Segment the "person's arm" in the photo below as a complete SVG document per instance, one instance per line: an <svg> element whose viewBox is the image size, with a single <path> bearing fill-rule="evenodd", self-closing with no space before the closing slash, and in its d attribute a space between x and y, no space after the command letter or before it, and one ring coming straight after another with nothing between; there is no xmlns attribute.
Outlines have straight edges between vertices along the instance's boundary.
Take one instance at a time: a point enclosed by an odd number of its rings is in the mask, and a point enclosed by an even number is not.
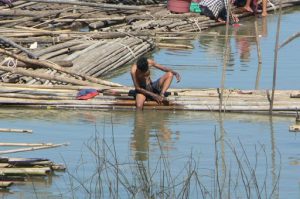
<svg viewBox="0 0 300 199"><path fill-rule="evenodd" d="M147 96L149 96L153 98L153 99L159 103L160 103L165 99L159 95L156 94L152 92L142 88L139 84L136 78L136 65L134 64L131 69L131 75L134 85L134 86L136 90L137 91Z"/></svg>
<svg viewBox="0 0 300 199"><path fill-rule="evenodd" d="M148 61L149 65L150 65L161 70L165 72L172 72L172 73L176 78L178 83L179 81L180 83L181 78L180 74L177 72L169 68L155 62L154 60L148 59Z"/></svg>

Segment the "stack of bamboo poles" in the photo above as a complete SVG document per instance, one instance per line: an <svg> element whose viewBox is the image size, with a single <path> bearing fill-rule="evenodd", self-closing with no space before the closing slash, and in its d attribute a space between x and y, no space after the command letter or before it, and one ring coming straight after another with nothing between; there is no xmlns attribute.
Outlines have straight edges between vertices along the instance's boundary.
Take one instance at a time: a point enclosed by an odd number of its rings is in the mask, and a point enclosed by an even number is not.
<svg viewBox="0 0 300 199"><path fill-rule="evenodd" d="M67 86L57 86L53 87L45 86L26 86L10 84L2 84L1 89L0 104L8 106L16 106L40 108L50 108L79 109L135 109L135 102L132 88L115 88L99 90L99 95L92 99L88 100L76 100L76 96L79 90L85 88L93 88L97 89L97 87ZM170 89L171 94L166 97L167 101L162 104L158 104L154 101L150 100L146 101L145 105L145 109L170 110L183 110L206 111L219 111L220 95L218 89ZM222 106L222 111L227 112L246 112L261 113L268 112L270 103L269 98L269 92L262 90L245 91L239 90L228 90L224 89L224 100ZM283 91L278 90L276 93L273 110L282 113L295 113L300 107L300 98L293 97L297 91L291 91L287 90Z"/></svg>
<svg viewBox="0 0 300 199"><path fill-rule="evenodd" d="M41 60L32 59L22 56L16 54L5 50L0 48L0 53L4 54L16 60L5 60L1 63L0 70L0 75L2 76L2 80L8 79L8 82L21 83L26 83L31 84L35 83L46 84L64 84L87 85L98 85L99 87L104 85L113 86L120 86L120 85L88 76L84 74L79 74L61 66L56 63L51 61L43 60L42 59L53 57L56 55L59 55L66 51L73 51L67 49L75 49L79 50L84 48L84 52L92 46L87 47L88 45L84 44L83 46L81 42L75 41L74 41L60 45L52 46L46 49L40 51L33 55L41 58ZM70 61L63 61L64 65L70 63ZM17 45L15 46L24 51L23 48ZM17 60L23 63L18 64ZM96 42L97 45L102 42ZM56 62L62 63L60 60ZM71 56L76 58L78 56ZM38 78L40 80L35 80ZM28 53L32 54L31 52Z"/></svg>
<svg viewBox="0 0 300 199"><path fill-rule="evenodd" d="M20 61L25 61L25 64L10 59L6 61L3 61L0 71L0 75L3 81L9 82L31 84L61 84L61 81L55 81L55 78L50 78L53 76L65 76L64 79L71 78L70 74L82 76L98 77L108 73L113 70L133 61L138 57L148 52L154 48L154 41L151 39L145 39L134 37L127 37L113 40L94 40L76 39L49 47L32 51L33 56L37 57L41 60L48 60L48 67L34 67L32 61L39 62L34 60L30 60L26 63L28 59L23 57L23 60L19 60L20 56L16 55L14 56ZM68 70L61 67L49 67L50 62L53 65L69 66ZM63 82L76 84L77 79L72 82L64 81ZM14 57L12 53L6 53L9 57ZM30 69L17 69L20 67L26 67ZM37 74L43 74L44 78L40 75ZM1 52L5 53L3 50Z"/></svg>
<svg viewBox="0 0 300 199"><path fill-rule="evenodd" d="M98 42L81 51L82 52L72 54L65 59L67 61L71 61L75 64L72 68L76 73L80 74L84 74L96 77L98 77L108 73L113 70L122 66L136 59L147 52L148 52L154 48L154 41L151 39L142 39L135 37L126 37L124 38L116 39L109 42Z"/></svg>
<svg viewBox="0 0 300 199"><path fill-rule="evenodd" d="M221 24L213 21L208 18L195 13L177 14L173 14L168 11L165 6L136 6L114 5L108 4L58 0L54 1L46 0L31 0L30 3L23 3L30 0L24 0L22 5L15 6L13 9L6 9L2 8L0 14L4 19L1 21L2 27L14 27L21 24L27 27L47 29L59 28L60 29L70 29L86 25L94 29L100 29L112 26L117 26L119 30L124 30L139 31L142 27L152 31L156 29L159 31L165 30L170 31L176 31L197 32L210 26L221 25ZM283 3L283 7L293 6L299 3L299 0L285 0ZM273 6L269 5L268 10L270 11L278 8L278 3L276 2ZM249 16L251 13L243 13L238 16L240 17ZM141 23L135 24L130 24L134 21L141 21ZM146 10L149 12L140 12ZM161 23L157 21L162 20ZM111 29L104 29L109 31Z"/></svg>
<svg viewBox="0 0 300 199"><path fill-rule="evenodd" d="M65 169L64 165L54 163L48 159L36 158L18 158L0 157L0 189L6 189L13 184L17 184L21 182L26 182L30 178L33 176L48 176L52 174L56 171L64 171ZM5 146L11 146L11 144L17 145L14 143L0 143L0 147L1 145L5 144Z"/></svg>

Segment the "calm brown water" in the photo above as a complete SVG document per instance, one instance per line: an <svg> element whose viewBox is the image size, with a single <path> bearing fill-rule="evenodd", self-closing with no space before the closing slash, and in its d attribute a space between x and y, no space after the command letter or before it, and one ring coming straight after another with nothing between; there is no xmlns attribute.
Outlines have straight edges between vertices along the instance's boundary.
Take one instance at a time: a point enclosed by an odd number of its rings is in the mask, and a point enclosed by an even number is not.
<svg viewBox="0 0 300 199"><path fill-rule="evenodd" d="M295 123L295 117L275 117L239 114L228 114L220 115L216 113L147 111L140 113L133 111L98 111L2 109L0 113L0 128L11 128L32 129L34 134L1 133L1 142L21 142L38 143L42 142L69 143L68 146L52 149L13 154L9 157L31 157L48 158L57 163L67 164L68 172L62 173L57 172L51 177L34 179L33 183L27 182L11 187L10 192L0 192L1 198L100 198L96 195L89 196L86 189L95 191L94 182L90 179L95 179L96 161L90 149L95 147L95 136L101 146L109 146L117 157L119 163L141 161L150 166L154 171L157 166L162 155L168 160L169 169L174 178L183 178L187 168L185 167L191 156L196 160L197 170L202 175L201 182L212 192L215 186L213 174L216 170L215 149L222 160L217 164L221 179L230 176L223 169L230 168L232 179L239 179L239 167L232 149L236 149L236 154L246 162L245 153L252 169L254 167L259 187L266 187L266 195L272 198L300 198L300 158L298 134L289 132L289 126ZM183 79L180 84L174 84L174 87L219 87L220 82L224 39L217 37L202 37L191 42L196 48L188 51L159 50L152 55L154 59L179 71L182 75ZM227 87L252 89L256 87L257 61L255 42L252 38L241 39L237 37L231 37L231 56L227 74L226 83ZM273 59L273 53L277 16L272 14L264 22L258 18L259 28L262 32L261 42L263 58L263 64L259 88L271 88ZM287 89L298 89L300 79L297 74L299 63L299 38L280 51L278 88ZM300 30L299 20L300 8L285 11L283 20L281 41ZM241 29L235 30L232 34L254 35L253 21L249 20L242 20ZM114 81L130 85L130 77L127 68L119 71L118 76L110 77ZM124 163L120 167L131 181L133 168ZM230 198L245 198L245 191L238 186L237 190L230 190L235 194ZM119 198L129 198L120 187ZM191 191L191 198L201 198L201 194ZM280 171L279 185L271 195L272 190L277 181ZM224 28L220 27L209 31L224 32ZM257 198L255 193L251 192L252 198ZM104 193L105 198L109 198L108 193ZM154 175L153 180L161 177ZM107 143L101 142L104 137ZM218 141L215 145L215 135ZM153 73L158 77L160 73ZM114 177L107 177L113 181ZM84 190L82 184L86 185Z"/></svg>

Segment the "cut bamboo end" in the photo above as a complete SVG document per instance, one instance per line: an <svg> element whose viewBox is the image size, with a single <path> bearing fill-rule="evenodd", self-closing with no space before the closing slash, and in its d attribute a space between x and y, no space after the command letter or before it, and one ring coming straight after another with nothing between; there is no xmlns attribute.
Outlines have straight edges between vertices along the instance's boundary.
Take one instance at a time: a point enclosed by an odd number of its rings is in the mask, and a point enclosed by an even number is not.
<svg viewBox="0 0 300 199"><path fill-rule="evenodd" d="M46 175L52 172L50 167L42 167L40 168L0 168L0 173L3 175Z"/></svg>
<svg viewBox="0 0 300 199"><path fill-rule="evenodd" d="M292 132L300 132L300 125L292 125L289 127L289 131Z"/></svg>
<svg viewBox="0 0 300 199"><path fill-rule="evenodd" d="M9 187L14 183L11 181L0 181L0 188L3 188L1 189Z"/></svg>
<svg viewBox="0 0 300 199"><path fill-rule="evenodd" d="M61 164L52 164L51 167L52 170L57 171L65 171L66 169L65 165Z"/></svg>
<svg viewBox="0 0 300 199"><path fill-rule="evenodd" d="M21 133L32 133L33 131L32 130L24 129L19 129L5 128L0 128L0 132L6 132Z"/></svg>

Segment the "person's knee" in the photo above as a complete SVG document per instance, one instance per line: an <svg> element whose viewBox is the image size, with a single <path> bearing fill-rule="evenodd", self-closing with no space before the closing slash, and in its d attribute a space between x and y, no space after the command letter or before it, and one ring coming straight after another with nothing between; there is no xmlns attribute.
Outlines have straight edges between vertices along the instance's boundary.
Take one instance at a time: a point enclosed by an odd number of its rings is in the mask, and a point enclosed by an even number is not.
<svg viewBox="0 0 300 199"><path fill-rule="evenodd" d="M143 108L143 103L136 103L136 109L138 110L142 110Z"/></svg>
<svg viewBox="0 0 300 199"><path fill-rule="evenodd" d="M173 73L171 72L167 72L166 74L167 78L173 78Z"/></svg>

